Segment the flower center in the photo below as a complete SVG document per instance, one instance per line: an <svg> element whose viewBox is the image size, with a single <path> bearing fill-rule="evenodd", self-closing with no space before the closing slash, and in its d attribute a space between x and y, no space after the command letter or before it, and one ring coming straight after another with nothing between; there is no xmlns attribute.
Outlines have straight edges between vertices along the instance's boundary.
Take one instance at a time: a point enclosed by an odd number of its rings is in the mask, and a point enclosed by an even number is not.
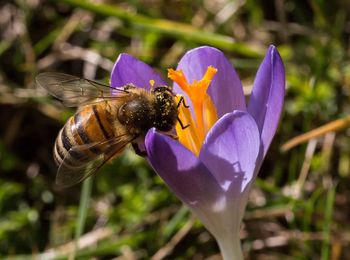
<svg viewBox="0 0 350 260"><path fill-rule="evenodd" d="M184 104L180 104L179 109L179 117L183 126L190 125L184 129L179 122L176 126L176 131L180 142L191 151L198 156L205 137L210 129L217 120L217 112L215 106L207 92L207 90L213 78L217 71L217 69L209 65L202 79L198 81L193 81L190 85L181 69L179 72L172 69L168 69L168 77L179 85L179 86L188 96L191 101L193 107L194 119L193 118L190 109L186 108ZM184 97L178 94L177 96L178 103ZM186 100L185 103L187 105Z"/></svg>

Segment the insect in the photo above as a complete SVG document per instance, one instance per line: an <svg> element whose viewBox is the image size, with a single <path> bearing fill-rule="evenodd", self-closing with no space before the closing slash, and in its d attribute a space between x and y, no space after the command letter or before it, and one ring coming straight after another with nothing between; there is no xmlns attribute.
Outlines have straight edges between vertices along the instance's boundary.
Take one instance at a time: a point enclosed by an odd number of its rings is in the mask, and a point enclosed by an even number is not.
<svg viewBox="0 0 350 260"><path fill-rule="evenodd" d="M67 106L73 107L78 106L78 110L66 123L60 131L56 139L53 151L55 161L59 167L57 172L56 183L63 188L76 184L95 173L106 162L122 152L128 144L132 144L136 152L140 153L137 148L137 143L144 138L148 130L153 127L162 132L169 132L179 121L183 129L188 126L183 126L178 116L178 108L181 102L187 107L183 99L177 102L171 88L167 86L158 86L149 91L129 84L119 88L111 88L106 85L90 80L62 73L46 72L38 75L36 81L37 86L44 88L52 95L60 100Z"/></svg>

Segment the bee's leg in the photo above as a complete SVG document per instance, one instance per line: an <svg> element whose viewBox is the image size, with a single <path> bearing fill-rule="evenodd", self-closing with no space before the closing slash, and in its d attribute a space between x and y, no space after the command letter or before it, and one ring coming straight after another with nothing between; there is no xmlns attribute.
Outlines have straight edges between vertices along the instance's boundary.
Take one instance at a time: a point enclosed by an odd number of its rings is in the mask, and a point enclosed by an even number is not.
<svg viewBox="0 0 350 260"><path fill-rule="evenodd" d="M178 100L177 109L182 103L185 108L190 108L188 107L190 106L186 105L185 100L183 96L182 95L179 101Z"/></svg>
<svg viewBox="0 0 350 260"><path fill-rule="evenodd" d="M175 140L178 140L179 138L176 134L168 133L164 133L165 135Z"/></svg>
<svg viewBox="0 0 350 260"><path fill-rule="evenodd" d="M137 143L132 143L132 146L136 154L142 157L146 157L147 156L147 152L145 151L141 151Z"/></svg>
<svg viewBox="0 0 350 260"><path fill-rule="evenodd" d="M185 126L183 124L180 118L178 117L177 116L177 121L178 121L182 129L183 130L190 126L190 124L189 124Z"/></svg>
<svg viewBox="0 0 350 260"><path fill-rule="evenodd" d="M186 105L185 100L183 96L182 95L177 105L177 109L182 103L185 108L190 108L188 107L190 106ZM189 124L185 126L183 124L180 118L178 117L177 116L177 121L178 121L180 125L183 130L190 126Z"/></svg>

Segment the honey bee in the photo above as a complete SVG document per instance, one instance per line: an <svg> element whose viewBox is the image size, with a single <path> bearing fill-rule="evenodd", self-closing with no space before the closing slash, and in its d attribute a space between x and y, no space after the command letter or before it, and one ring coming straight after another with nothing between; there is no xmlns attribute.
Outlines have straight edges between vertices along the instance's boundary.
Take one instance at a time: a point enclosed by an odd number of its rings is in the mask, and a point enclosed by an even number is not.
<svg viewBox="0 0 350 260"><path fill-rule="evenodd" d="M139 88L131 84L126 85L120 88L112 88L98 82L62 73L46 72L39 74L36 78L36 85L45 89L52 95L60 100L67 106L73 107L78 106L78 110L66 123L60 131L56 139L53 151L55 161L59 168L57 173L56 184L62 187L67 187L76 184L95 173L106 162L122 152L128 144L132 144L138 153L137 143L143 140L148 130L153 127L160 131L165 133L173 129L178 120L183 128L185 128L178 116L178 108L181 102L186 106L183 99L177 102L170 86L158 86L150 90Z"/></svg>

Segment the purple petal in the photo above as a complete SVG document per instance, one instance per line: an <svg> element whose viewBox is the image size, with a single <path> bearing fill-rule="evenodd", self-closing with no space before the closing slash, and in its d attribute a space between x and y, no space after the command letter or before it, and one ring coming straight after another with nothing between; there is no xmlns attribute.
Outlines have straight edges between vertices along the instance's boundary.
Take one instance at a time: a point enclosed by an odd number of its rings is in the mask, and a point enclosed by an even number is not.
<svg viewBox="0 0 350 260"><path fill-rule="evenodd" d="M265 156L277 128L284 100L285 90L285 74L283 62L277 50L274 46L270 46L263 61L258 70L254 84L248 107L248 111L254 118L260 130L263 147L263 156Z"/></svg>
<svg viewBox="0 0 350 260"><path fill-rule="evenodd" d="M194 154L177 141L165 135L158 133L153 129L151 129L146 136L145 143L149 161L154 169L180 199L192 208L202 208L211 207L222 194L222 190L215 179L208 170L198 159Z"/></svg>
<svg viewBox="0 0 350 260"><path fill-rule="evenodd" d="M124 53L119 55L119 56L113 67L111 75L111 87L121 87L127 84L131 83L138 87L144 88L146 89L150 89L150 80L155 80L155 86L162 85L166 85L166 82L162 78L159 73L158 73L151 67L145 63L137 59L130 55Z"/></svg>
<svg viewBox="0 0 350 260"><path fill-rule="evenodd" d="M199 158L203 162L218 181L224 190L230 194L234 193L235 197L242 193L254 177L256 166L259 162L257 161L260 149L260 133L255 121L247 112L241 111L235 111L222 117L213 127L208 134L203 144Z"/></svg>
<svg viewBox="0 0 350 260"><path fill-rule="evenodd" d="M233 67L223 53L216 48L204 46L192 50L186 53L180 61L177 70L182 69L189 83L191 83L195 80L200 80L204 75L209 65L218 69L217 73L216 73L207 92L211 97L217 109L219 119L223 115L234 110L246 110L246 108L243 90L241 83L237 74ZM180 87L176 84L174 84L174 92L184 94ZM186 102L190 103L190 102L186 94Z"/></svg>

